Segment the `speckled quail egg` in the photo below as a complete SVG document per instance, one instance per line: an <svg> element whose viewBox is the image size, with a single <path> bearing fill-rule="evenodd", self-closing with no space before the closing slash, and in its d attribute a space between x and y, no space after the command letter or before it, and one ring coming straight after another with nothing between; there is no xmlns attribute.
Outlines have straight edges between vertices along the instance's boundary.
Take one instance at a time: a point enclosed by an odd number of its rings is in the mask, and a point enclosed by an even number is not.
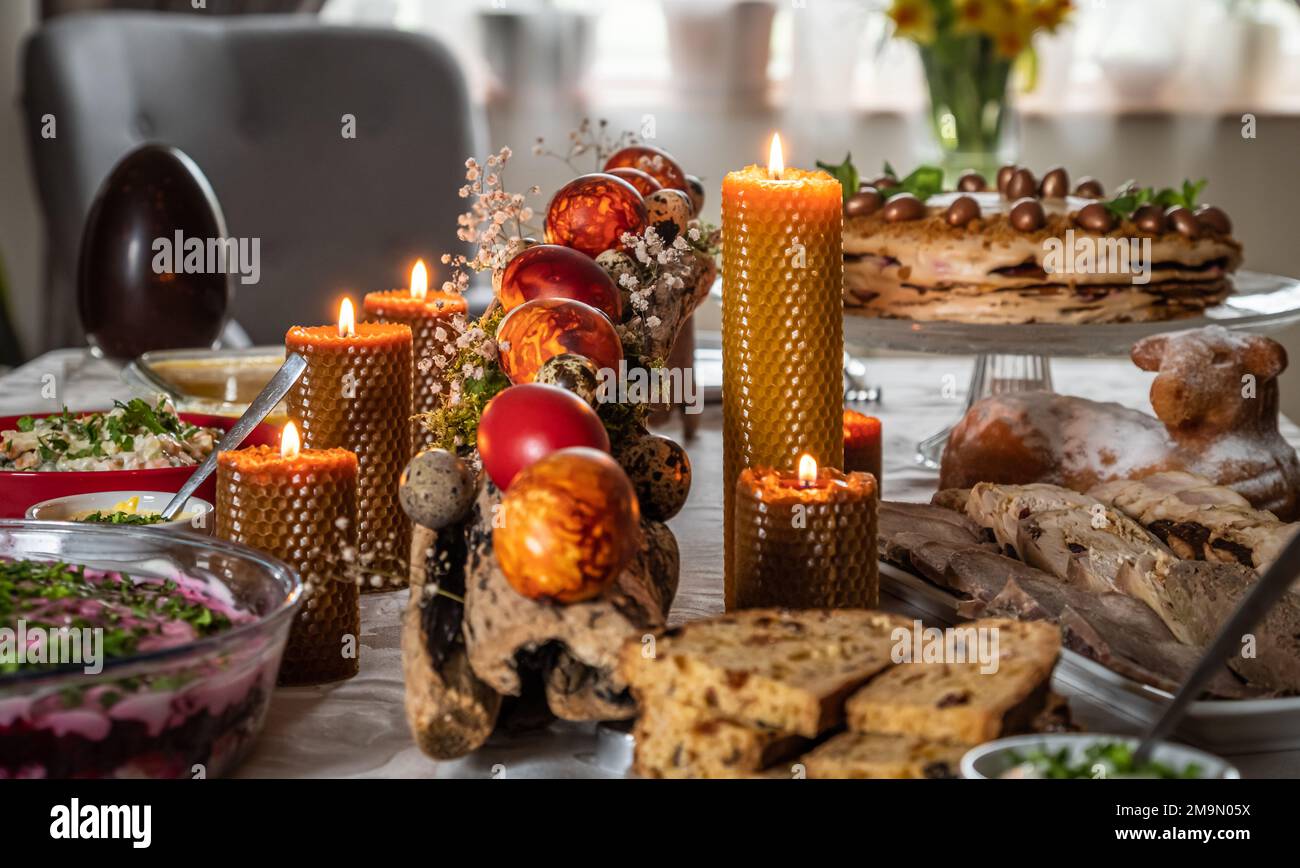
<svg viewBox="0 0 1300 868"><path fill-rule="evenodd" d="M477 494L477 474L464 460L449 451L441 449L429 449L417 454L402 473L399 483L399 501L404 511L415 523L430 529L439 530L463 519L469 514Z"/></svg>
<svg viewBox="0 0 1300 868"><path fill-rule="evenodd" d="M617 457L635 488L643 516L664 522L677 514L685 503L690 491L692 474L690 461L685 450L677 443L663 436L648 434L632 439L618 451Z"/></svg>
<svg viewBox="0 0 1300 868"><path fill-rule="evenodd" d="M649 224L665 243L671 243L677 236L685 233L692 215L692 203L690 197L680 190L666 188L654 192L645 197L645 202Z"/></svg>
<svg viewBox="0 0 1300 868"><path fill-rule="evenodd" d="M630 291L621 279L624 275L630 275L635 278L639 278L637 265L630 255L620 250L612 249L603 252L596 257L596 262L610 277L619 291L621 298L623 316L625 320L631 316L632 310L630 299Z"/></svg>
<svg viewBox="0 0 1300 868"><path fill-rule="evenodd" d="M599 370L596 364L586 356L573 353L563 353L552 357L542 364L533 382L557 386L575 394L594 408L598 400L599 380Z"/></svg>
<svg viewBox="0 0 1300 868"><path fill-rule="evenodd" d="M704 183L698 176L692 175L687 175L686 180L688 187L688 194L692 204L692 217L697 217L702 210L705 200L706 193Z"/></svg>

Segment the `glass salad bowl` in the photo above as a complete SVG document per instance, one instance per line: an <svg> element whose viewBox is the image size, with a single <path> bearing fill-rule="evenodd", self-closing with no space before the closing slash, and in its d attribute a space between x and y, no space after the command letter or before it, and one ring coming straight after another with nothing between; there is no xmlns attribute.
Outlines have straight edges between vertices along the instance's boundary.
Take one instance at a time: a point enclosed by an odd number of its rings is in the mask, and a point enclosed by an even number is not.
<svg viewBox="0 0 1300 868"><path fill-rule="evenodd" d="M285 564L247 548L207 536L142 527L0 520L0 779L26 777L89 778L112 777L192 778L221 776L231 771L247 752L263 724L295 609L303 592L299 576ZM42 578L38 586L53 589L38 595L15 593L29 570L74 577L63 584ZM85 601L86 594L114 593L115 608L97 608ZM65 638L44 623L76 626ZM93 578L93 589L76 583L79 575ZM124 630L140 638L123 645ZM85 567L65 572L57 563ZM38 619L30 630L24 615Z"/></svg>

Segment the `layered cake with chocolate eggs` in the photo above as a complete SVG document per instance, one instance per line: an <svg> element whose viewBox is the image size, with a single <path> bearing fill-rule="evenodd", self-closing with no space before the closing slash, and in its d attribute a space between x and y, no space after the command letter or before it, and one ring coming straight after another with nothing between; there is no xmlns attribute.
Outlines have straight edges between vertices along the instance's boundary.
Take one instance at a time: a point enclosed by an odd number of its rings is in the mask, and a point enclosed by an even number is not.
<svg viewBox="0 0 1300 868"><path fill-rule="evenodd" d="M996 191L974 172L963 176L957 191L908 190L907 179L880 178L846 198L844 227L845 311L865 316L997 324L1048 323L1074 324L1155 321L1193 316L1224 299L1232 289L1230 275L1241 263L1242 247L1231 235L1231 223L1221 209L1195 203L1200 184L1184 184L1181 190L1126 187L1107 200L1097 182L1088 180L1071 190L1065 169L1053 169L1039 182L1028 169L1006 166L1000 172Z"/></svg>

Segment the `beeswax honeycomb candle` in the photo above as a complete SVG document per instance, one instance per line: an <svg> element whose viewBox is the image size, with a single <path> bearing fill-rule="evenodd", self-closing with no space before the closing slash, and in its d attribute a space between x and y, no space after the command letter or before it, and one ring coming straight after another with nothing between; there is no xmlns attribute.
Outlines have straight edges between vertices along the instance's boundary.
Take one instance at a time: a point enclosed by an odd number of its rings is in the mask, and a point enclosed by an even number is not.
<svg viewBox="0 0 1300 868"><path fill-rule="evenodd" d="M726 175L722 189L723 276L722 331L724 371L725 600L728 609L735 608L734 532L736 484L742 470L750 466L791 467L799 453L810 453L822 467L842 468L843 446L842 197L840 183L826 173L752 166Z"/></svg>
<svg viewBox="0 0 1300 868"><path fill-rule="evenodd" d="M344 550L353 545L356 529L358 462L354 454L343 449L309 450L283 455L274 447L258 446L220 453L217 472L216 536L255 548L286 562L300 574L305 586L303 602L296 613L279 675L280 684L315 684L347 678L357 673L360 622L358 586L345 570Z"/></svg>
<svg viewBox="0 0 1300 868"><path fill-rule="evenodd" d="M289 416L301 422L303 447L316 449L345 448L355 453L359 463L357 510L357 565L366 575L362 591L388 590L406 586L411 524L398 503L399 478L411 455L412 331L406 324L358 323L346 329L333 326L291 328L286 336L286 351L302 354L308 366L286 398Z"/></svg>
<svg viewBox="0 0 1300 868"><path fill-rule="evenodd" d="M453 344L460 332L456 324L458 317L466 313L468 305L462 295L427 289L427 272L420 261L413 270L409 288L367 293L362 303L368 321L403 324L411 328L413 339L413 370L412 415L432 412L440 406L446 384L442 369L430 362L421 364L421 360L444 354L444 348ZM433 446L433 435L413 419L411 425L412 455Z"/></svg>
<svg viewBox="0 0 1300 868"><path fill-rule="evenodd" d="M737 480L734 524L735 608L770 607L803 608L875 608L879 602L879 581L877 557L877 498L874 478L864 473L844 474L829 468L813 468L814 481L805 484L793 472L746 468Z"/></svg>

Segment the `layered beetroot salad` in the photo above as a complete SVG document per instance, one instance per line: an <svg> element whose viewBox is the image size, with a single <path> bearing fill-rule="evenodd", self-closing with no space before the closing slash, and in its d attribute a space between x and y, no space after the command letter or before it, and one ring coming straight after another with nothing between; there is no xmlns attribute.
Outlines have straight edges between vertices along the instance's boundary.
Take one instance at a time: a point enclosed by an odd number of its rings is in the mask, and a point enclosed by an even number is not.
<svg viewBox="0 0 1300 868"><path fill-rule="evenodd" d="M224 586L180 575L168 579L138 577L58 562L0 559L0 778L124 776L179 777L212 774L254 733L274 679L255 650L185 655L120 674L115 662L183 645L256 620L256 615L234 603Z"/></svg>

